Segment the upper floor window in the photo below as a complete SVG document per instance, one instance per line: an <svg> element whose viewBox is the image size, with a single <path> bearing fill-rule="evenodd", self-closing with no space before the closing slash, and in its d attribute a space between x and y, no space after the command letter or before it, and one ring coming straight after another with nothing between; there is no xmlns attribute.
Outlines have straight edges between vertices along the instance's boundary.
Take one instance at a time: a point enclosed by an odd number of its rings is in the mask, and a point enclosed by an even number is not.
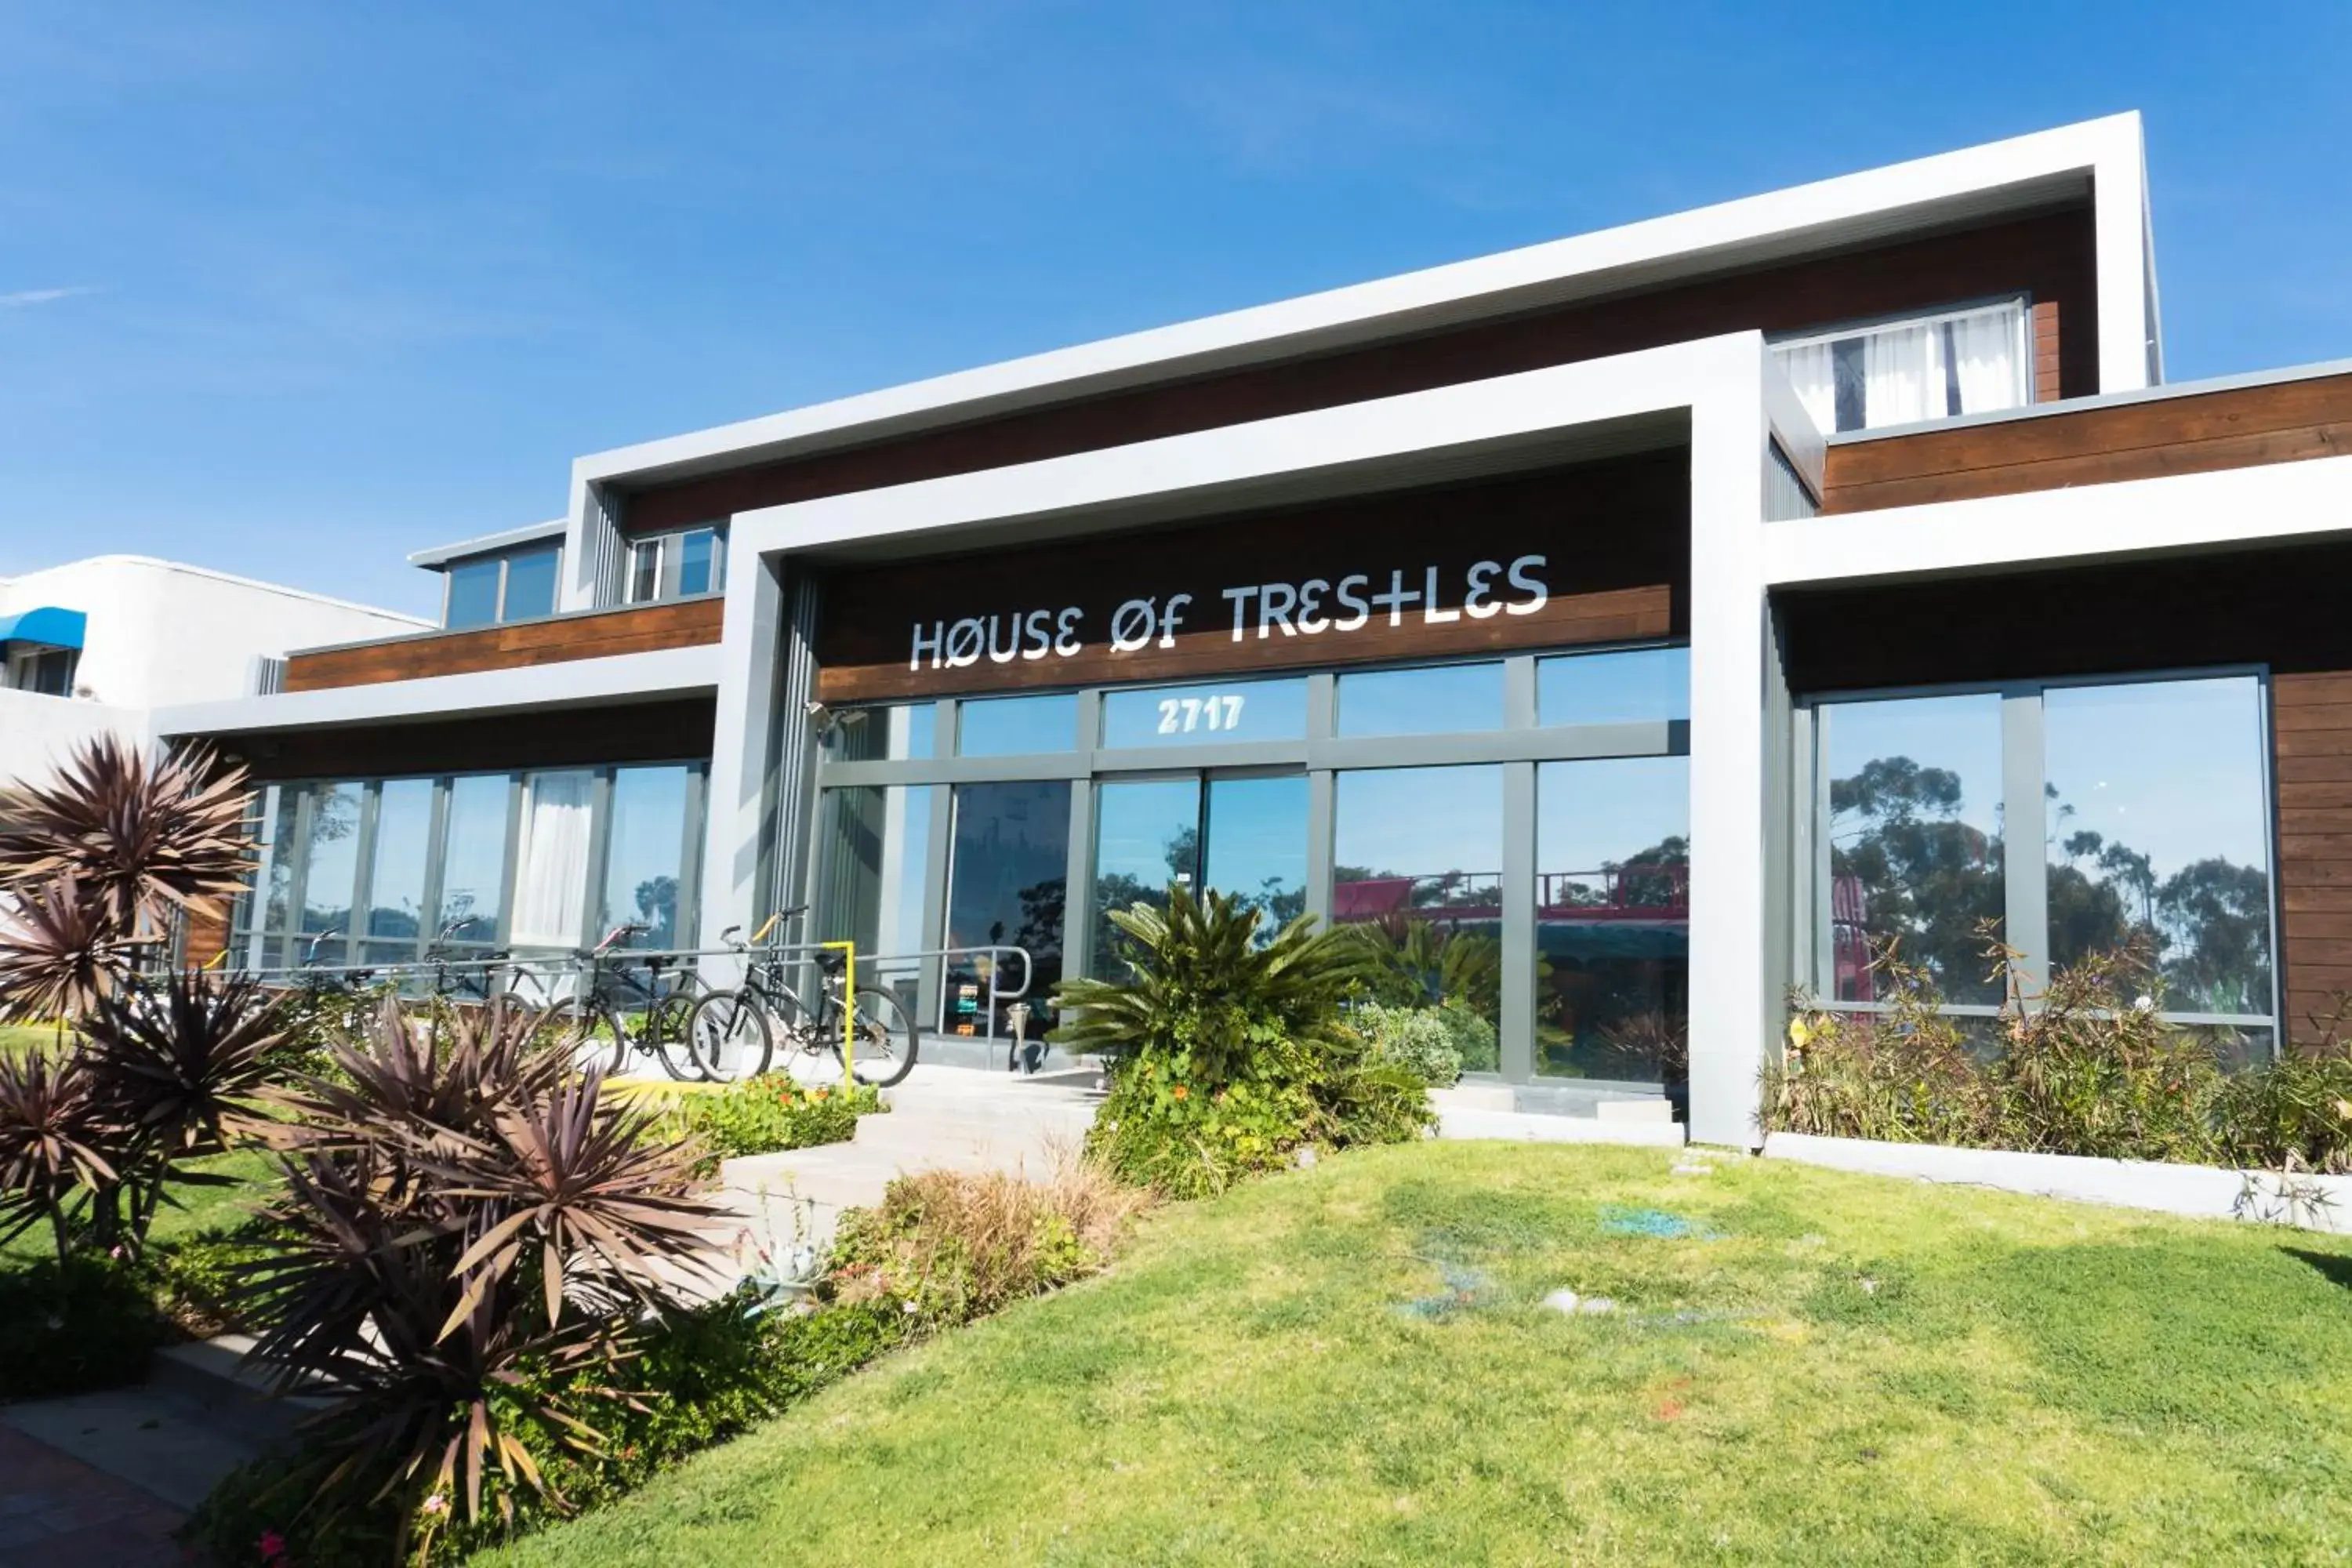
<svg viewBox="0 0 2352 1568"><path fill-rule="evenodd" d="M70 696L79 655L78 649L35 647L8 650L5 665L0 665L0 676L5 676L2 683L13 689L58 697Z"/></svg>
<svg viewBox="0 0 2352 1568"><path fill-rule="evenodd" d="M726 530L724 524L701 524L683 530L637 538L630 545L625 600L633 605L720 592L724 586Z"/></svg>
<svg viewBox="0 0 2352 1568"><path fill-rule="evenodd" d="M1818 429L1825 434L1888 426L2019 407L2032 402L2032 368L2026 301L2018 298L1927 316L1838 329L1776 342L1772 353Z"/></svg>
<svg viewBox="0 0 2352 1568"><path fill-rule="evenodd" d="M446 572L445 626L457 629L551 616L556 609L561 549L550 543L500 553L476 557L450 563Z"/></svg>

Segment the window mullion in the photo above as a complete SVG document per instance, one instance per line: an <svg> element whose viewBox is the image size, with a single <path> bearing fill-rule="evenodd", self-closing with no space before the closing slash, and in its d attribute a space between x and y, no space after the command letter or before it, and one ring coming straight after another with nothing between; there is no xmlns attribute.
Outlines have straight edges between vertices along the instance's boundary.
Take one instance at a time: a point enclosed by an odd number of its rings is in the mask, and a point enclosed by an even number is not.
<svg viewBox="0 0 2352 1568"><path fill-rule="evenodd" d="M2017 952L2016 979L2028 996L2034 999L2047 987L2049 962L2045 786L2042 694L2038 688L2004 692L2002 700L2004 942Z"/></svg>

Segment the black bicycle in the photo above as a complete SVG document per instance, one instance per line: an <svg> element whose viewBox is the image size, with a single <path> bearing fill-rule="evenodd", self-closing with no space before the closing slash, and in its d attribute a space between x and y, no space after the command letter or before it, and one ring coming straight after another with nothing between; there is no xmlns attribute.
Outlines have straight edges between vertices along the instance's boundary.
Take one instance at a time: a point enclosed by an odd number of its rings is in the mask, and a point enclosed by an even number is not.
<svg viewBox="0 0 2352 1568"><path fill-rule="evenodd" d="M741 927L729 927L719 940L745 958L744 982L733 990L712 990L696 1003L687 1025L687 1047L704 1076L721 1082L767 1072L779 1037L788 1047L812 1056L828 1050L840 1060L847 1036L851 1073L859 1082L879 1088L902 1082L916 1063L919 1041L914 1019L897 994L877 986L858 985L851 998L845 954L838 950L816 949L812 958L820 981L816 1005L809 1006L791 983L787 973L803 959L761 944L779 923L806 912L803 905L774 914L748 942L738 939Z"/></svg>
<svg viewBox="0 0 2352 1568"><path fill-rule="evenodd" d="M681 965L669 974L671 961L664 956L635 954L617 945L651 929L644 923L629 922L615 926L597 945L574 955L584 967L577 994L554 1000L549 1007L549 1025L583 1061L604 1058L607 1075L619 1074L632 1051L655 1056L668 1077L680 1080L709 1076L694 1059L687 1043L688 1022L700 987L690 968Z"/></svg>

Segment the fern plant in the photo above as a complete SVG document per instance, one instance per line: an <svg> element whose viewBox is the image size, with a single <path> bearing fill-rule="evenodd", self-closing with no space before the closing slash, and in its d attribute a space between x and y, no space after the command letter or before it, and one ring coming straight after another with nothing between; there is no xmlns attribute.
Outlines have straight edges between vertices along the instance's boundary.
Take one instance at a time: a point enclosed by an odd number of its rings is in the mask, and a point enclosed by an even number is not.
<svg viewBox="0 0 2352 1568"><path fill-rule="evenodd" d="M1199 1088L1214 1089L1243 1075L1270 1037L1339 1049L1353 1044L1338 1017L1341 999L1370 977L1369 950L1350 931L1318 931L1311 915L1288 921L1263 947L1256 942L1261 910L1213 890L1201 900L1180 885L1170 889L1165 912L1143 903L1108 915L1128 939L1124 954L1132 974L1125 981L1076 980L1059 986L1055 999L1066 1021L1051 1038L1076 1052L1097 1055L1116 1067L1137 1055L1184 1056Z"/></svg>

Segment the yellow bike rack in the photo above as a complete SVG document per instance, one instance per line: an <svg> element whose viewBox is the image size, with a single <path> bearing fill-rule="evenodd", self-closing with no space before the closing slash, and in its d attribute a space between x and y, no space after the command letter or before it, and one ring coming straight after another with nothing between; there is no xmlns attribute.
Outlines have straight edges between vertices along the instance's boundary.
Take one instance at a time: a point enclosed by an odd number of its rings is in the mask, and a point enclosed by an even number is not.
<svg viewBox="0 0 2352 1568"><path fill-rule="evenodd" d="M819 943L820 949L842 951L845 954L843 1039L844 1092L854 1099L856 1081L854 1078L854 1058L856 985L856 943L850 940Z"/></svg>

